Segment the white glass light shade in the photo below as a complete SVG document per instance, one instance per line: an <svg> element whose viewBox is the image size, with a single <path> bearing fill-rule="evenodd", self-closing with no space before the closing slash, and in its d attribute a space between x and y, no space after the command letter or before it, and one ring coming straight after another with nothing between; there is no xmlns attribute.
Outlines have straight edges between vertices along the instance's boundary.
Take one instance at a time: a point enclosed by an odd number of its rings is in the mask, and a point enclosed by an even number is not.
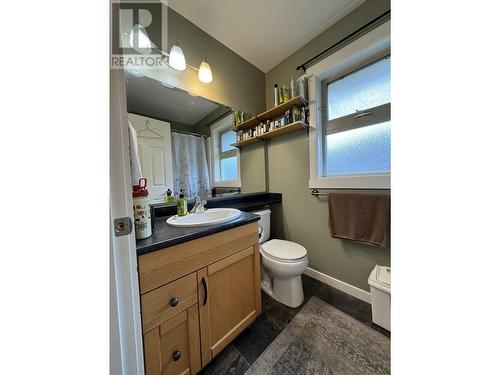
<svg viewBox="0 0 500 375"><path fill-rule="evenodd" d="M151 54L151 42L147 32L143 26L139 24L135 24L131 30L129 38L130 46L138 52L142 54Z"/></svg>
<svg viewBox="0 0 500 375"><path fill-rule="evenodd" d="M199 70L198 77L201 82L208 83L212 82L212 73L209 65L206 59L201 63Z"/></svg>
<svg viewBox="0 0 500 375"><path fill-rule="evenodd" d="M182 71L186 69L186 61L182 50L179 45L175 45L171 48L169 58L169 65L174 69L180 71Z"/></svg>

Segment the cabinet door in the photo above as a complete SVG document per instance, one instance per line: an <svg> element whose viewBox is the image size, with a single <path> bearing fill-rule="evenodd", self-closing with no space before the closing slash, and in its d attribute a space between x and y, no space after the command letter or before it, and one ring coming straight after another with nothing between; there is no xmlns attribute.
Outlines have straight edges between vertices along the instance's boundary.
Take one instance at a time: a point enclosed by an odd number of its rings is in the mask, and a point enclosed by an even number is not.
<svg viewBox="0 0 500 375"><path fill-rule="evenodd" d="M252 323L261 311L260 288L260 262L258 245L255 245L226 258L198 271L199 289L200 322L202 359L203 367L241 332Z"/></svg>
<svg viewBox="0 0 500 375"><path fill-rule="evenodd" d="M198 314L198 305L195 305L186 310L157 327L144 335L144 345L146 372L147 375L161 375L196 374L201 367L199 325Z"/></svg>

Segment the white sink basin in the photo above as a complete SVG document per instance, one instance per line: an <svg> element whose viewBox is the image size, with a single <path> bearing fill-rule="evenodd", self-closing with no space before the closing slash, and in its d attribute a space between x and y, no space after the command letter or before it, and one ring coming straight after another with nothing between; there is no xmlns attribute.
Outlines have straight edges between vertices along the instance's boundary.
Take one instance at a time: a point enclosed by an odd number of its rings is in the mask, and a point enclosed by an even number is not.
<svg viewBox="0 0 500 375"><path fill-rule="evenodd" d="M188 214L180 217L176 215L171 217L167 220L167 224L176 227L197 227L225 223L241 217L241 211L237 209L229 208L214 208L212 209L207 209L205 212L201 213Z"/></svg>

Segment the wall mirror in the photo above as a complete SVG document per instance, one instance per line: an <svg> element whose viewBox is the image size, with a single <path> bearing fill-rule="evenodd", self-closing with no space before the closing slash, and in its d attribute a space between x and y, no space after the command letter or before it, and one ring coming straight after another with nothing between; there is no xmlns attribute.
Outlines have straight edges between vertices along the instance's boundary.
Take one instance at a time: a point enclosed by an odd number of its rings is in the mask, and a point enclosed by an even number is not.
<svg viewBox="0 0 500 375"><path fill-rule="evenodd" d="M215 195L241 192L240 150L231 145L236 142L236 133L232 130L234 118L234 110L227 106L187 92L178 88L165 85L161 82L151 78L126 72L128 121L135 132L139 160L143 176L147 178L148 191L152 203L164 203L168 188L177 197L181 191L190 199L196 195L205 198Z"/></svg>

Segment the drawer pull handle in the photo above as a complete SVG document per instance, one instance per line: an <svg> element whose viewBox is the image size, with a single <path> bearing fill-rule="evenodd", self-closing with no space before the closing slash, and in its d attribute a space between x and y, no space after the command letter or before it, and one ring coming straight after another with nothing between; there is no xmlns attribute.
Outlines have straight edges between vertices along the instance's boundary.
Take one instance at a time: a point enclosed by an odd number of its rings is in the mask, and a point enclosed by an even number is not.
<svg viewBox="0 0 500 375"><path fill-rule="evenodd" d="M181 352L177 350L173 352L173 359L174 361L178 361L181 357Z"/></svg>
<svg viewBox="0 0 500 375"><path fill-rule="evenodd" d="M170 301L170 306L173 307L177 306L179 302L179 299L177 298L172 298Z"/></svg>
<svg viewBox="0 0 500 375"><path fill-rule="evenodd" d="M208 290L206 282L204 277L202 277L202 283L204 290L204 297L203 306L205 306L207 302L208 296Z"/></svg>

